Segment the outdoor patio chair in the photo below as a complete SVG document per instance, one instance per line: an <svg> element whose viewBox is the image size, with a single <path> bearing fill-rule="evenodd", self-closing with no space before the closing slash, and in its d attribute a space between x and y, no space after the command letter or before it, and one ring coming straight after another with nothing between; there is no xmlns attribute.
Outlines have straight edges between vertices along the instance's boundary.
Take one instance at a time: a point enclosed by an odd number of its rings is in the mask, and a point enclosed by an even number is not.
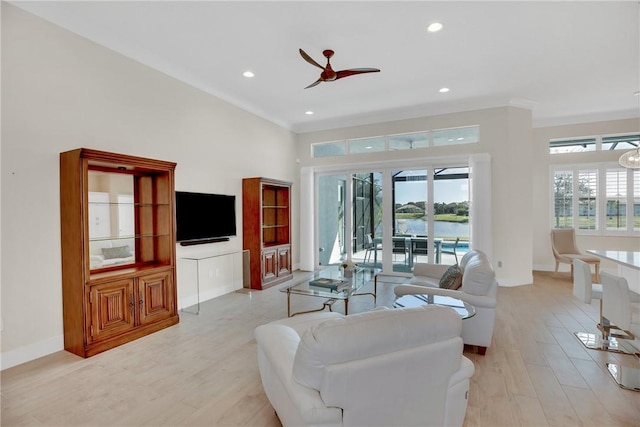
<svg viewBox="0 0 640 427"><path fill-rule="evenodd" d="M457 264L458 264L458 260L456 250L460 239L457 237L452 248L450 249L445 249L445 247L442 247L441 252L441 254L450 254L454 255L456 263Z"/></svg>
<svg viewBox="0 0 640 427"><path fill-rule="evenodd" d="M410 237L394 236L392 239L392 254L403 254L405 258L403 259L406 265L409 261L409 257L411 240Z"/></svg>
<svg viewBox="0 0 640 427"><path fill-rule="evenodd" d="M382 245L380 243L376 244L371 234L366 234L365 237L365 246L364 244L365 249L364 262L369 262L371 255L372 252L375 251L382 249Z"/></svg>

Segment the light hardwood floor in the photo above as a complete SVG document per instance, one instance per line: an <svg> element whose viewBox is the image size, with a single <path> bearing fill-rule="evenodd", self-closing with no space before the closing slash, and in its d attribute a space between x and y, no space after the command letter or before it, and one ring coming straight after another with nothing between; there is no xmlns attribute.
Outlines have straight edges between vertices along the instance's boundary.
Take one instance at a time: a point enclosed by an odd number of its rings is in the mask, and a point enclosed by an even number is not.
<svg viewBox="0 0 640 427"><path fill-rule="evenodd" d="M263 291L239 291L202 303L200 315L181 313L181 322L175 326L88 359L83 359L63 351L3 371L1 375L1 425L7 426L280 426L279 422L262 389L256 362L256 346L252 331L258 325L286 316L286 295L277 291L280 286ZM474 362L476 370L472 380L465 426L640 426L640 393L619 388L603 367L606 360L632 366L639 363L631 357L584 349L572 333L577 330L594 332L598 311L597 301L588 307L573 298L568 274L559 273L556 279L549 273L535 272L533 285L499 289L496 327L492 346L483 357L465 349L465 354ZM394 282L379 282L378 305L392 305ZM350 313L372 308L372 297L362 296L351 301ZM294 296L293 310L313 308L320 299Z"/></svg>

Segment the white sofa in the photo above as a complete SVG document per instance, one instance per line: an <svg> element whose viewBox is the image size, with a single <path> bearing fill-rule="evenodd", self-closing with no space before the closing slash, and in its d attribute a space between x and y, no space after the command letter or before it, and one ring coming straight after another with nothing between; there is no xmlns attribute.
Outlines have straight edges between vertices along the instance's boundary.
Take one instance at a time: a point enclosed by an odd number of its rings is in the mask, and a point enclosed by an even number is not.
<svg viewBox="0 0 640 427"><path fill-rule="evenodd" d="M471 250L464 255L460 262L459 266L462 271L462 286L457 290L439 288L439 281L449 266L436 264L418 263L414 264L413 276L408 285L399 285L394 288L394 293L399 297L409 294L422 294L445 295L460 299L474 306L476 310L476 316L462 321L462 338L465 344L478 347L478 353L484 355L492 340L495 321L496 298L498 285L493 267L489 259L481 250Z"/></svg>
<svg viewBox="0 0 640 427"><path fill-rule="evenodd" d="M378 309L368 312L345 316L339 313L325 312L300 315L257 327L255 333L258 349L258 365L265 392L284 427L293 426L462 426L465 416L470 378L475 370L472 362L462 355L463 345L460 335L461 319L452 309L434 306L405 309Z"/></svg>
<svg viewBox="0 0 640 427"><path fill-rule="evenodd" d="M91 241L89 245L90 255L90 268L92 269L112 266L127 263L135 262L134 249L134 238L128 239L106 240L97 240ZM122 255L130 254L127 256L122 256Z"/></svg>

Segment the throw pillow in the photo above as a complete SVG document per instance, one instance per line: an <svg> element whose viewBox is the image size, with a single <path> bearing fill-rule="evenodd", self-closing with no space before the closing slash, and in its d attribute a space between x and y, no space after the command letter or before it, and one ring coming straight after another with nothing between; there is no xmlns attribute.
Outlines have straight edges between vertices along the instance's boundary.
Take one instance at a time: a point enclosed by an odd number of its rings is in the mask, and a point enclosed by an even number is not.
<svg viewBox="0 0 640 427"><path fill-rule="evenodd" d="M132 255L129 246L123 246L119 247L107 248L102 248L102 253L105 259L126 258Z"/></svg>
<svg viewBox="0 0 640 427"><path fill-rule="evenodd" d="M439 287L442 288L457 290L461 286L462 282L462 271L456 263L455 265L450 266L440 279L439 283Z"/></svg>

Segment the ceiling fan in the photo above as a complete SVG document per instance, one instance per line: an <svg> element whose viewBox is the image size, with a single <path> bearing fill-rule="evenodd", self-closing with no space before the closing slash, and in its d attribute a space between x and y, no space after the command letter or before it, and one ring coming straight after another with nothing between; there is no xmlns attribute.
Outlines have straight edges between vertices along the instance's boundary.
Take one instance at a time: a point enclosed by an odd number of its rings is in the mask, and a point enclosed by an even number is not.
<svg viewBox="0 0 640 427"><path fill-rule="evenodd" d="M380 72L380 70L375 68L359 68L336 71L333 70L330 63L330 58L334 55L334 51L328 49L323 51L323 55L327 58L327 65L324 67L319 64L306 53L303 49L299 49L300 54L305 61L323 70L317 80L304 89L315 86L321 82L330 82L342 78L358 74L376 72Z"/></svg>

